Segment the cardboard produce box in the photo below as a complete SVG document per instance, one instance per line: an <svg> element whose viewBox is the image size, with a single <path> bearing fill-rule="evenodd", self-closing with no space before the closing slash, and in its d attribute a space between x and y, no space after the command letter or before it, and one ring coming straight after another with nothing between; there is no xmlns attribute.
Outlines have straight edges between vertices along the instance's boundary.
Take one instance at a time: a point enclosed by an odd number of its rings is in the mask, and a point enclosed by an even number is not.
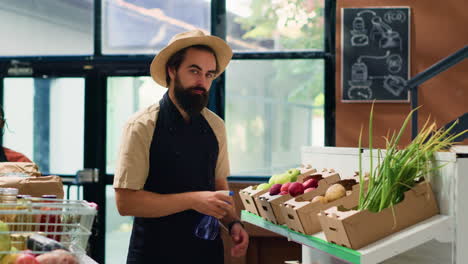
<svg viewBox="0 0 468 264"><path fill-rule="evenodd" d="M244 208L248 211L252 213L260 216L258 208L258 205L255 198L269 191L269 189L263 190L257 190L258 185L254 185L256 186L250 186L246 188L239 191L240 197L244 206ZM300 172L300 173L297 177L298 181L303 178L317 171L308 164L306 165L302 165L298 168L297 168Z"/></svg>
<svg viewBox="0 0 468 264"><path fill-rule="evenodd" d="M271 195L268 193L264 194L256 198L257 205L261 217L273 223L281 225L286 223L281 205L288 200L293 198L290 194L280 195ZM298 182L302 182L307 179L308 176L319 176L324 178L318 182L320 183L317 188L323 189L327 189L329 185L339 180L340 180L339 174L332 170L327 170L325 171L313 173L304 177L298 177Z"/></svg>
<svg viewBox="0 0 468 264"><path fill-rule="evenodd" d="M360 185L356 179L349 179L347 180L340 180L335 182L331 182L327 185L324 184L322 188L318 188L302 195L284 202L281 208L287 225L291 229L304 234L311 235L321 231L322 229L318 217L318 213L331 207L341 205L351 208L358 205ZM346 196L330 202L323 203L319 201L313 202L311 201L317 196L324 196L327 190L331 185L343 182L347 182L350 181L354 181L353 185L349 185L346 189Z"/></svg>
<svg viewBox="0 0 468 264"><path fill-rule="evenodd" d="M300 170L300 174L297 176L297 180L298 182L302 182L304 178L312 174L317 172L317 169L313 168L312 165L308 164L302 164L298 169Z"/></svg>
<svg viewBox="0 0 468 264"><path fill-rule="evenodd" d="M50 176L30 177L18 177L14 176L0 177L0 188L16 188L20 191L17 192L22 195L30 195L33 197L40 197L43 195L56 195L58 199L63 199L64 195L63 185L61 177L54 175L48 175Z"/></svg>
<svg viewBox="0 0 468 264"><path fill-rule="evenodd" d="M341 211L336 207L332 207L319 213L318 217L323 230L328 241L352 249L359 249L369 244L412 225L429 218L439 213L439 210L431 187L428 182L422 182L406 192L404 200L397 204L393 207L395 219L392 212L392 208L387 208L377 213L372 213L367 210L361 211L353 210Z"/></svg>
<svg viewBox="0 0 468 264"><path fill-rule="evenodd" d="M41 173L37 164L30 162L0 162L0 177L7 176L31 176L36 177L41 176Z"/></svg>
<svg viewBox="0 0 468 264"><path fill-rule="evenodd" d="M268 192L268 189L264 190L257 190L258 185L254 185L256 186L250 186L239 191L239 193L240 197L245 209L246 210L252 213L260 216L257 206L254 200L258 196Z"/></svg>

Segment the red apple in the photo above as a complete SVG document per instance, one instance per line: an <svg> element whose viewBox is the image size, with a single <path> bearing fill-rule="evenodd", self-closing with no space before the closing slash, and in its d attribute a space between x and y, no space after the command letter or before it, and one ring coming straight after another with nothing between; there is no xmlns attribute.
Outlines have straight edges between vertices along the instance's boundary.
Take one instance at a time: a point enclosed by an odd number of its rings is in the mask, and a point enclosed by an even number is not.
<svg viewBox="0 0 468 264"><path fill-rule="evenodd" d="M291 196L295 197L299 195L304 193L304 188L302 184L303 183L295 182L293 183L291 183L290 187L289 185L288 191Z"/></svg>
<svg viewBox="0 0 468 264"><path fill-rule="evenodd" d="M16 260L15 264L39 264L39 263L33 255L28 253L21 253Z"/></svg>
<svg viewBox="0 0 468 264"><path fill-rule="evenodd" d="M282 184L273 184L269 191L270 196L271 195L276 195L280 193L280 190L282 186Z"/></svg>
<svg viewBox="0 0 468 264"><path fill-rule="evenodd" d="M304 193L307 193L316 189L317 188L311 187L306 189L305 188Z"/></svg>
<svg viewBox="0 0 468 264"><path fill-rule="evenodd" d="M303 182L305 182L310 179L317 179L315 180L319 181L324 178L323 177L321 174L313 174L308 176L307 176L303 178Z"/></svg>
<svg viewBox="0 0 468 264"><path fill-rule="evenodd" d="M291 182L286 182L288 183L283 184L280 190L282 192L288 192L288 189L291 184Z"/></svg>
<svg viewBox="0 0 468 264"><path fill-rule="evenodd" d="M316 188L318 185L318 180L314 178L312 178L308 180L303 183L304 189L307 189L313 187L311 188Z"/></svg>
<svg viewBox="0 0 468 264"><path fill-rule="evenodd" d="M287 195L288 193L288 191L282 191L278 194L283 195Z"/></svg>

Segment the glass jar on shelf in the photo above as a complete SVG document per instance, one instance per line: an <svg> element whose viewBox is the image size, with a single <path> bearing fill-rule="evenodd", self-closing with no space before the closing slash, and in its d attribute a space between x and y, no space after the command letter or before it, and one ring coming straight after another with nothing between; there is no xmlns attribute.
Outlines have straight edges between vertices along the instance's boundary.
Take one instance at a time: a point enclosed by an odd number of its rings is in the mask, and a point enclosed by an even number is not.
<svg viewBox="0 0 468 264"><path fill-rule="evenodd" d="M16 208L17 212L16 217L16 222L15 229L12 230L14 231L32 231L33 229L33 222L34 224L33 218L31 212L31 195L17 195L17 199Z"/></svg>
<svg viewBox="0 0 468 264"><path fill-rule="evenodd" d="M41 213L39 222L40 224L39 231L47 233L47 237L55 240L60 242L61 237L58 233L62 232L61 217L61 212L59 207L53 205L53 203L56 203L56 195L42 195L42 203L46 204L47 203L51 203L51 206L43 205L40 209Z"/></svg>
<svg viewBox="0 0 468 264"><path fill-rule="evenodd" d="M14 211L16 208L16 204L17 200L16 197L18 194L18 189L16 188L0 188L0 210L12 211L11 213L9 212L4 212L0 213L0 221L1 221L9 225L9 228L14 223L16 215Z"/></svg>

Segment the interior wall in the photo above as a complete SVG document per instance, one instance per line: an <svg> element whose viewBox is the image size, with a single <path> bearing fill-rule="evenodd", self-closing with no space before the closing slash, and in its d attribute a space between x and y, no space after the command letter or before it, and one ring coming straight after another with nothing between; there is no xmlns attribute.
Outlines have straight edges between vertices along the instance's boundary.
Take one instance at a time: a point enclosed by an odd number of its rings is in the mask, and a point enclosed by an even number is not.
<svg viewBox="0 0 468 264"><path fill-rule="evenodd" d="M423 1L405 0L384 1L380 0L337 0L336 18L336 145L342 147L357 147L361 124L364 128L363 146L367 146L368 121L371 103L341 103L341 8L354 7L366 7L407 6L411 8L410 64L410 75L414 76L428 68L440 60L468 45L468 16L466 12L468 2L457 0L447 0L442 3L438 0L427 0ZM419 113L419 129L428 117L434 118L438 126L442 126L455 119L468 111L468 60L465 60L419 86L418 102L421 107ZM376 103L374 109L374 147L384 147L384 137L388 131L398 130L410 110L410 103ZM401 143L405 144L410 141L411 128L409 125ZM468 140L464 140L463 144L468 144Z"/></svg>

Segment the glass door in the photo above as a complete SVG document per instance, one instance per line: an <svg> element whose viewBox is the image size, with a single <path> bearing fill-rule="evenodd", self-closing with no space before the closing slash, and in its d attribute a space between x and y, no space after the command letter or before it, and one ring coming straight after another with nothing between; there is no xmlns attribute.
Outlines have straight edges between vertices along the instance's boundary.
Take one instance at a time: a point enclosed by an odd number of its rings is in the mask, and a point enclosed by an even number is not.
<svg viewBox="0 0 468 264"><path fill-rule="evenodd" d="M83 168L84 121L84 78L40 78L24 77L18 78L8 77L3 79L4 92L3 105L6 122L3 137L3 146L23 154L38 165L42 174L74 175L79 170Z"/></svg>
<svg viewBox="0 0 468 264"><path fill-rule="evenodd" d="M125 123L134 113L143 109L159 101L167 90L166 88L158 86L150 77L143 76L133 77L116 77L107 77L107 107L106 114L107 118L106 137L106 172L109 176L114 174L119 149L122 130ZM106 185L106 192L106 263L124 263L126 259L133 221L133 217L127 216L120 216L116 207L115 200L115 192L112 185Z"/></svg>

